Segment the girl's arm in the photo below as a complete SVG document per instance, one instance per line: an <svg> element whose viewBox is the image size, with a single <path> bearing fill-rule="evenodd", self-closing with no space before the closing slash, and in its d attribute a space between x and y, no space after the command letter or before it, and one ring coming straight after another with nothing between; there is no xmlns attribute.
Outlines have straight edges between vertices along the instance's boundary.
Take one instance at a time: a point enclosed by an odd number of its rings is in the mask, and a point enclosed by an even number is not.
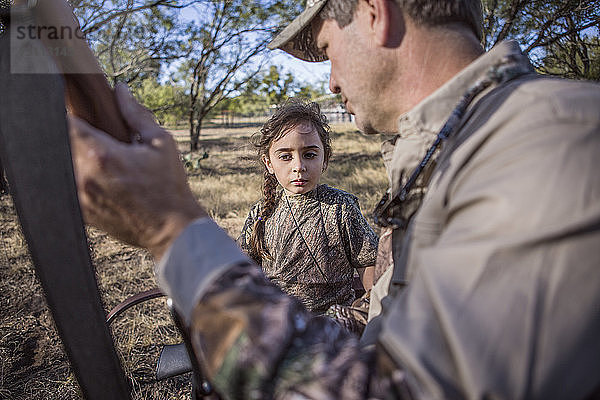
<svg viewBox="0 0 600 400"><path fill-rule="evenodd" d="M342 210L343 217L342 222L344 226L343 234L346 248L346 253L352 266L358 271L362 284L366 291L370 290L373 284L374 274L374 268L377 255L378 239L377 235L372 229L362 213L357 198L352 195L348 195L345 200Z"/></svg>
<svg viewBox="0 0 600 400"><path fill-rule="evenodd" d="M374 274L374 265L372 265L367 267L361 268L357 268L358 273L365 291L369 291L372 287L373 286Z"/></svg>
<svg viewBox="0 0 600 400"><path fill-rule="evenodd" d="M250 249L250 239L252 235L254 225L257 217L258 211L258 204L255 204L250 210L248 214L245 222L238 238L237 242L244 251L248 253Z"/></svg>

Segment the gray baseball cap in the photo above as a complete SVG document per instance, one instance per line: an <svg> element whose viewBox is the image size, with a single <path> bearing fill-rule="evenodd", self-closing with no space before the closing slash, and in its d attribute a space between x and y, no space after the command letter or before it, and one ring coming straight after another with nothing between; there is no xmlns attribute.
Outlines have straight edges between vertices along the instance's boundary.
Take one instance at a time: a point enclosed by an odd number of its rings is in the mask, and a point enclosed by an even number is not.
<svg viewBox="0 0 600 400"><path fill-rule="evenodd" d="M305 61L314 62L324 61L328 59L325 53L317 49L312 32L311 22L315 18L328 0L307 0L305 10L277 35L267 46L271 50L279 48L296 57Z"/></svg>

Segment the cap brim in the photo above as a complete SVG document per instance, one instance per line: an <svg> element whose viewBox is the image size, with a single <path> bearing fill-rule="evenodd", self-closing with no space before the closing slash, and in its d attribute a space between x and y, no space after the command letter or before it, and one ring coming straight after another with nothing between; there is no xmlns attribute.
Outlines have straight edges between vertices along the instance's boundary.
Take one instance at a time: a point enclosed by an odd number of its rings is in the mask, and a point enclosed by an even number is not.
<svg viewBox="0 0 600 400"><path fill-rule="evenodd" d="M295 57L305 61L314 62L324 61L328 59L325 53L318 49L314 40L312 30L312 22L328 0L321 0L315 2L313 6L307 8L272 40L267 46L271 50L279 48L285 51Z"/></svg>

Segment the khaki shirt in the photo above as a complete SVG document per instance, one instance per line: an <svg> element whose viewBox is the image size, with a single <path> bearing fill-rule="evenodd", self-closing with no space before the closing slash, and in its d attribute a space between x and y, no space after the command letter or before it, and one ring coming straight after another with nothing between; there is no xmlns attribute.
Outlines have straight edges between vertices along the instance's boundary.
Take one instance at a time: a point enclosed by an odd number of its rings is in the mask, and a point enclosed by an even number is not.
<svg viewBox="0 0 600 400"><path fill-rule="evenodd" d="M444 145L422 204L404 235L399 235L393 246L402 249L394 259L394 271L389 270L372 291L371 319L380 314L383 302L382 324L369 324L370 333L405 371L422 398L484 397L515 398L576 398L600 384L599 373L594 380L580 380L591 370L600 371L600 179L600 86L529 74L477 96L459 129ZM520 54L517 43L505 42L483 56L399 120L400 137L391 151L389 144L384 145L384 155L394 194L406 172L414 168L468 86L493 64L508 54ZM402 292L403 280L409 280L408 288ZM407 151L418 153L419 157L407 156Z"/></svg>

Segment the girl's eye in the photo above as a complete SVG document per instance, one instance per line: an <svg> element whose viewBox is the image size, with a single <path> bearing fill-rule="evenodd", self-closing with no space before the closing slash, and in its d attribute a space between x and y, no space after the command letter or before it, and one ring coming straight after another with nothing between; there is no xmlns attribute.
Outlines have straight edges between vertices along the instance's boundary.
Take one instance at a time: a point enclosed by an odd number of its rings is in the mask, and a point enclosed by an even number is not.
<svg viewBox="0 0 600 400"><path fill-rule="evenodd" d="M313 159L317 157L317 154L312 152L309 152L304 155L305 158L309 159Z"/></svg>
<svg viewBox="0 0 600 400"><path fill-rule="evenodd" d="M279 156L279 160L280 159L284 161L288 161L291 160L291 155L287 154L280 154Z"/></svg>

